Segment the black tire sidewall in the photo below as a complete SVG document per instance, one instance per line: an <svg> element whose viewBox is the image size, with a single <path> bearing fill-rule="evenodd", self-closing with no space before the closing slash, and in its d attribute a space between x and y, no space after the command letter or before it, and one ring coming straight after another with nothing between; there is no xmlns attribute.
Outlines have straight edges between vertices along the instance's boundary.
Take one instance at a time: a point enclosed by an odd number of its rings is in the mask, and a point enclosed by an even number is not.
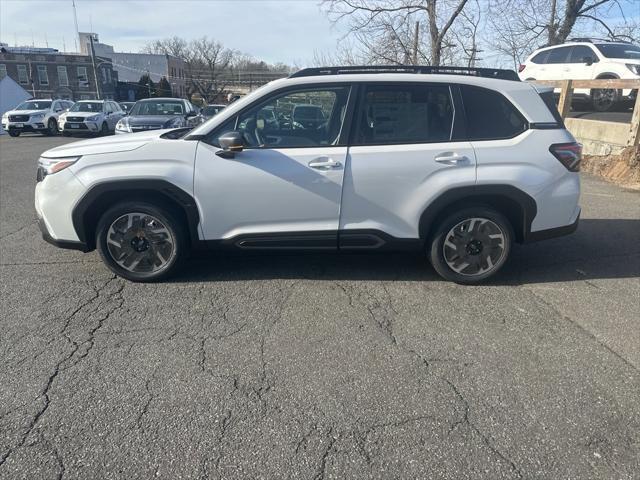
<svg viewBox="0 0 640 480"><path fill-rule="evenodd" d="M432 265L438 274L445 279L461 284L475 284L480 283L496 274L505 264L509 256L514 237L513 229L507 218L497 211L489 207L469 207L451 213L439 223L427 244L427 254ZM499 226L505 235L505 249L502 257L498 263L489 271L476 276L463 275L456 272L449 267L444 257L443 246L449 231L456 225L464 220L473 217L487 218Z"/></svg>
<svg viewBox="0 0 640 480"><path fill-rule="evenodd" d="M108 126L104 121L101 127L100 134L104 136L109 135L110 132Z"/></svg>
<svg viewBox="0 0 640 480"><path fill-rule="evenodd" d="M10 136L13 137L18 137L20 134L20 132L16 131L8 130Z"/></svg>
<svg viewBox="0 0 640 480"><path fill-rule="evenodd" d="M57 128L57 123L55 119L51 118L48 122L47 125L47 130L46 135L49 136L54 136L57 134L58 126ZM53 123L53 131L51 127Z"/></svg>
<svg viewBox="0 0 640 480"><path fill-rule="evenodd" d="M136 202L132 201L119 203L110 208L101 216L96 229L96 247L104 263L117 275L128 280L136 282L153 282L162 280L174 274L179 267L186 255L187 243L187 237L184 226L172 209L164 205L160 206L145 202ZM124 214L133 212L146 213L155 217L163 223L170 231L174 240L174 256L162 270L151 274L130 272L116 263L109 252L107 245L107 233L113 221Z"/></svg>

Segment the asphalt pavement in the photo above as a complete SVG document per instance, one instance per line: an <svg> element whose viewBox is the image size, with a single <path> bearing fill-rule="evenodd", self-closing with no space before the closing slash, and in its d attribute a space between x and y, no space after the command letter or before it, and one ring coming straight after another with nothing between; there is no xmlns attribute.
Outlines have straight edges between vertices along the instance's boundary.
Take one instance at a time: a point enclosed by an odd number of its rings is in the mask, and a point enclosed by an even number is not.
<svg viewBox="0 0 640 480"><path fill-rule="evenodd" d="M32 206L36 159L45 149L73 140L26 136L0 139L0 479L135 479L139 478L464 479L638 479L640 459L640 194L583 175L583 221L572 236L515 248L506 269L488 286L465 287L441 281L421 257L410 255L284 255L195 258L176 279L160 284L131 284L110 274L96 254L59 250L41 240Z"/></svg>

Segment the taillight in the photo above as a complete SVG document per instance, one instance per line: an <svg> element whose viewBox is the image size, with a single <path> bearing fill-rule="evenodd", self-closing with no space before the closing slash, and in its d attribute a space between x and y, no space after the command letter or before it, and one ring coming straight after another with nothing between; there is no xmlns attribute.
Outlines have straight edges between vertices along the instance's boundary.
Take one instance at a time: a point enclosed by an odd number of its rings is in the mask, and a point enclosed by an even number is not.
<svg viewBox="0 0 640 480"><path fill-rule="evenodd" d="M549 150L569 171L576 172L580 171L580 164L582 157L582 145L578 143L575 142L571 143L552 144L549 148Z"/></svg>
<svg viewBox="0 0 640 480"><path fill-rule="evenodd" d="M520 64L518 70L518 72L522 72L526 67L526 65L524 64Z"/></svg>

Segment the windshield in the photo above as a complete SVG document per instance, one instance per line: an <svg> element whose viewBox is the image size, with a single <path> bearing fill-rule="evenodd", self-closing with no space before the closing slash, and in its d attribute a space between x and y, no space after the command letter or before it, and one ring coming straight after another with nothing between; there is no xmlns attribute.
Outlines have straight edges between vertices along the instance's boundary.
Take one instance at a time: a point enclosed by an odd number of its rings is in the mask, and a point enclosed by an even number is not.
<svg viewBox="0 0 640 480"><path fill-rule="evenodd" d="M212 116L224 109L224 106L206 106L203 110L203 114L207 116Z"/></svg>
<svg viewBox="0 0 640 480"><path fill-rule="evenodd" d="M596 46L604 56L608 58L631 59L635 59L640 60L640 47L630 44L596 44Z"/></svg>
<svg viewBox="0 0 640 480"><path fill-rule="evenodd" d="M182 102L154 101L137 102L131 110L131 116L140 115L183 115L184 111Z"/></svg>
<svg viewBox="0 0 640 480"><path fill-rule="evenodd" d="M98 102L80 102L75 104L70 110L70 112L101 112L103 103Z"/></svg>
<svg viewBox="0 0 640 480"><path fill-rule="evenodd" d="M52 103L51 101L26 101L17 106L15 110L38 110L49 109Z"/></svg>

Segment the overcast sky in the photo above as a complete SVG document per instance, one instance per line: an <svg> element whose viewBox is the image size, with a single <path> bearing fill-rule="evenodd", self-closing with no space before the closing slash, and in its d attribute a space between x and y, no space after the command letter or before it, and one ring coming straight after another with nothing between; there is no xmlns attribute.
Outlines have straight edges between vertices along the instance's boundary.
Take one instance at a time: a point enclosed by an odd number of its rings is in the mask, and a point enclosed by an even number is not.
<svg viewBox="0 0 640 480"><path fill-rule="evenodd" d="M206 35L220 41L226 46L267 61L303 65L312 59L314 50L327 51L333 50L343 33L333 26L319 7L320 0L156 0L150 1L76 0L79 31L89 31L92 26L102 42L116 46L116 51L139 51L148 41L175 35L190 38ZM63 49L63 36L67 51L73 51L75 31L71 0L0 0L0 40L9 44L44 46Z"/></svg>

